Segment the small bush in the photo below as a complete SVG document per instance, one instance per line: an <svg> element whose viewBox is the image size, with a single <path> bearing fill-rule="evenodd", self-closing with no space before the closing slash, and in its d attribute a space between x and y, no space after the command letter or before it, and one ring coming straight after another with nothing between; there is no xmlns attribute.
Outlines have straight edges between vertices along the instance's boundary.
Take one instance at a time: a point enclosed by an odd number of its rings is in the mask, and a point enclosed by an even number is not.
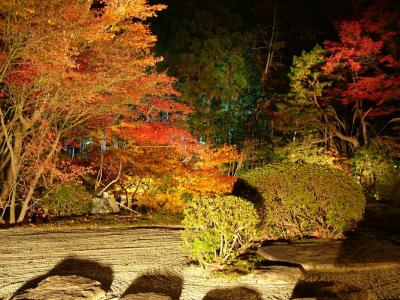
<svg viewBox="0 0 400 300"><path fill-rule="evenodd" d="M70 182L71 183L61 184L55 187L42 199L40 203L43 207L47 209L51 215L58 216L83 215L90 212L91 206L91 201L92 197L90 193L85 189L85 187L78 183Z"/></svg>
<svg viewBox="0 0 400 300"><path fill-rule="evenodd" d="M365 198L360 187L355 180L341 171L314 164L280 163L254 169L242 175L242 179L238 183L234 190L234 194L241 196L254 202L262 218L262 233L264 238L279 238L290 239L299 237L310 236L329 238L342 236L344 231L354 226L362 217L365 204Z"/></svg>
<svg viewBox="0 0 400 300"><path fill-rule="evenodd" d="M359 149L351 160L351 166L352 170L362 187L367 198L371 200L381 200L390 202L395 205L400 206L400 163L392 158L383 151L370 146Z"/></svg>
<svg viewBox="0 0 400 300"><path fill-rule="evenodd" d="M202 267L207 267L214 266L220 268L233 262L242 254L252 247L257 236L257 227L259 220L256 211L251 203L238 197L231 196L217 197L212 198L208 197L193 198L184 211L184 217L183 224L185 229L182 235L184 247L189 253L191 258L199 262Z"/></svg>

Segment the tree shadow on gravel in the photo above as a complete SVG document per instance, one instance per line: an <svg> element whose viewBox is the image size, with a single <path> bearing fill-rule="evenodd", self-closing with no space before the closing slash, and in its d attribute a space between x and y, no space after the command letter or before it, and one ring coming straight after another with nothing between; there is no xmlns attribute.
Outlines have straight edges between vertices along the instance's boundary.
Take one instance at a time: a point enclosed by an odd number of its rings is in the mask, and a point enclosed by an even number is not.
<svg viewBox="0 0 400 300"><path fill-rule="evenodd" d="M15 292L14 296L19 294L25 290L37 287L40 282L49 277L58 275L59 276L65 276L76 275L82 277L88 278L100 282L102 289L106 291L110 291L111 287L114 277L112 268L95 261L73 257L67 257L50 270L49 272L44 275L39 276L31 280L26 283L20 288Z"/></svg>
<svg viewBox="0 0 400 300"><path fill-rule="evenodd" d="M146 293L150 293L163 294L168 296L172 298L172 300L179 300L182 292L183 282L183 277L173 272L167 271L154 271L152 272L148 272L139 276L139 277L135 279L122 296L122 298L132 294Z"/></svg>
<svg viewBox="0 0 400 300"><path fill-rule="evenodd" d="M321 281L309 282L303 281L299 281L294 290L291 299L347 299L358 300L375 299L369 291L356 286L337 282Z"/></svg>
<svg viewBox="0 0 400 300"><path fill-rule="evenodd" d="M245 287L236 287L234 288L227 288L215 289L207 293L203 300L245 300L243 299L250 300L262 300L262 298L260 294L256 290Z"/></svg>

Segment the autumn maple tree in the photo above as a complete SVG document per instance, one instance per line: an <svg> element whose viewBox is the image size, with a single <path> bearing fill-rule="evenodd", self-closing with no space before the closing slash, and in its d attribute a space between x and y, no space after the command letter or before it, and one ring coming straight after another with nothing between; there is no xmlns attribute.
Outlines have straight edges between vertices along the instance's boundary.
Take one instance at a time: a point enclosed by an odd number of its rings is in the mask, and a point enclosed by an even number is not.
<svg viewBox="0 0 400 300"><path fill-rule="evenodd" d="M148 24L144 22L147 18L155 16L156 12L165 7L161 5L149 6L146 1L119 1L115 0L97 1L60 1L56 0L44 1L28 0L24 1L8 0L0 4L1 15L0 20L0 78L1 164L0 168L1 184L0 206L3 217L6 207L10 208L10 223L21 222L34 200L36 190L57 168L57 159L60 148L61 137L79 135L87 129L103 128L111 123L114 117L121 114L130 114L132 106L142 107L144 96L153 95L162 96L172 91L171 85L172 79L152 69L159 60L150 52L157 38L151 34ZM15 215L17 202L21 204L20 216Z"/></svg>
<svg viewBox="0 0 400 300"><path fill-rule="evenodd" d="M299 116L307 116L303 120L297 119L300 123L311 125L322 133L322 141L333 140L336 147L340 149L342 153L352 153L359 147L367 144L372 137L383 137L396 140L396 124L399 120L398 116L399 112L398 103L400 95L400 81L398 51L395 45L400 33L398 19L395 13L388 8L390 0L383 3L374 3L369 6L358 19L340 21L337 26L339 41L326 41L323 48L317 46L311 52L303 52L302 56L295 57L290 77L294 103L300 110Z"/></svg>
<svg viewBox="0 0 400 300"><path fill-rule="evenodd" d="M376 136L384 126L394 121L398 112L398 103L400 95L400 75L398 71L400 64L397 51L393 47L400 33L398 21L395 14L391 13L388 7L388 1L381 3L375 3L367 8L359 20L341 22L339 26L340 42L325 42L325 47L328 54L324 70L327 74L339 76L338 81L329 98L337 97L344 108L351 112L352 122L356 124L356 128L351 128L350 122L342 128L348 132L353 131L360 144L367 144L370 137Z"/></svg>

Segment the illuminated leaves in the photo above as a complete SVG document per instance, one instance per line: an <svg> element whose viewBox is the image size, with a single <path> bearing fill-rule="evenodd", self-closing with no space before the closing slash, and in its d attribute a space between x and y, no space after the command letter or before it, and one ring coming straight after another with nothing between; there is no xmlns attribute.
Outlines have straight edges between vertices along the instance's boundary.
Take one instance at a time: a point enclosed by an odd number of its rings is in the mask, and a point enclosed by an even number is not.
<svg viewBox="0 0 400 300"><path fill-rule="evenodd" d="M146 122L142 123L135 124L131 123L123 123L118 126L115 131L117 135L122 137L124 140L128 140L136 145L165 145L174 146L185 145L191 143L197 143L197 140L192 136L186 130L156 122Z"/></svg>
<svg viewBox="0 0 400 300"><path fill-rule="evenodd" d="M399 82L400 76L389 76L383 73L379 73L372 77L360 77L357 82L349 83L347 85L347 89L340 92L343 97L343 103L348 104L352 101L361 101L365 100L373 102L378 106L382 105L386 102L400 96L400 87Z"/></svg>
<svg viewBox="0 0 400 300"><path fill-rule="evenodd" d="M324 44L326 50L329 55L326 61L326 64L323 69L328 73L332 73L336 69L345 68L349 68L354 72L360 72L363 68L368 67L375 60L377 55L380 55L384 44L382 40L375 40L365 33L362 27L361 22L357 21L342 21L338 27L340 42L334 42L326 41Z"/></svg>
<svg viewBox="0 0 400 300"><path fill-rule="evenodd" d="M377 6L377 2L368 7L360 19L352 21L342 21L338 27L340 42L325 42L325 47L328 54L324 68L325 73L338 76L339 82L333 92L340 97L341 102L346 106L351 105L351 109L356 112L361 119L395 114L399 110L397 102L400 97L400 86L399 82L400 76L397 69L400 62L393 54L390 47L400 34L395 14L388 9L387 1Z"/></svg>
<svg viewBox="0 0 400 300"><path fill-rule="evenodd" d="M0 207L6 202L9 196L7 191L11 191L14 206L16 196L24 195L22 212L17 222L21 222L39 186L47 186L53 180L63 180L61 176L53 176L56 171L57 158L60 151L60 140L63 136L70 139L89 135L96 136L98 131L102 132L122 114L136 119L141 113L134 113L135 108L149 106L145 99L159 97L160 99L175 94L172 88L173 78L157 73L154 67L161 59L154 56L151 50L157 38L150 31L149 25L142 22L166 7L162 5L150 6L145 0L125 1L113 0L107 1L100 12L91 6L94 1L56 0L45 1L33 0L5 0L0 5L0 70L1 94L6 96L1 103L1 139L0 155L3 162L0 172L11 174L1 186ZM58 171L74 173L71 169L60 165ZM16 182L20 183L15 190Z"/></svg>
<svg viewBox="0 0 400 300"><path fill-rule="evenodd" d="M317 46L309 52L303 52L301 57L294 57L290 75L292 96L290 104L295 105L295 124L300 125L311 133L320 132L320 136L326 145L331 144L332 138L328 140L328 136L341 140L340 144L336 141L335 146L345 153L350 153L361 145L368 143L370 138L382 134L394 135L395 122L389 121L399 115L400 81L398 53L393 47L400 35L399 25L396 17L396 13L389 10L387 1L381 4L373 3L366 10L360 19L340 21L337 26L339 41L324 41L324 50ZM292 107L286 105L285 119L293 111ZM308 129L311 125L315 125L313 130Z"/></svg>
<svg viewBox="0 0 400 300"><path fill-rule="evenodd" d="M125 122L113 128L113 133L119 137L124 144L123 148L116 148L107 150L104 159L104 174L108 181L116 177L118 172L116 166L122 163L122 175L112 189L117 193L122 193L128 196L129 202L155 209L163 208L173 212L181 211L184 206L185 195L212 195L229 193L236 179L229 175L229 167L241 157L233 146L226 146L216 149L208 148L202 145L185 130L158 123L129 123ZM97 154L92 161L99 165L99 158Z"/></svg>

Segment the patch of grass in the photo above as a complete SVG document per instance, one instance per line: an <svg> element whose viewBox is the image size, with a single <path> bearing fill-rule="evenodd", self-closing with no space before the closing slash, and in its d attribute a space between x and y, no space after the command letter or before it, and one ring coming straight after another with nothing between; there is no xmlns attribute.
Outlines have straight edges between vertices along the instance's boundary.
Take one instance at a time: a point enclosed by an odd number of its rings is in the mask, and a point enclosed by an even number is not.
<svg viewBox="0 0 400 300"><path fill-rule="evenodd" d="M173 214L166 212L161 211L153 214L149 215L147 221L146 219L146 224L153 223L153 225L168 225L172 226L173 225L177 226L179 225L180 226L183 219L183 214Z"/></svg>

